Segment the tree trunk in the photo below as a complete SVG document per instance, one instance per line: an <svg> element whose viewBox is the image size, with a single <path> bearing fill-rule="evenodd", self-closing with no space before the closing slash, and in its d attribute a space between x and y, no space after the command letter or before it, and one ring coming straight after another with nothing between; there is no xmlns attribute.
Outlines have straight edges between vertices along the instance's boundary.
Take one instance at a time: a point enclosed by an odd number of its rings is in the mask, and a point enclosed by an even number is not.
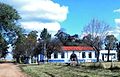
<svg viewBox="0 0 120 77"><path fill-rule="evenodd" d="M120 51L119 49L117 53L118 61L120 61Z"/></svg>
<svg viewBox="0 0 120 77"><path fill-rule="evenodd" d="M39 60L39 56L38 54L36 58L38 59L36 60L38 65L39 65L40 61Z"/></svg>
<svg viewBox="0 0 120 77"><path fill-rule="evenodd" d="M44 62L48 61L47 60L47 56L46 49L46 42L44 42Z"/></svg>
<svg viewBox="0 0 120 77"><path fill-rule="evenodd" d="M109 48L108 51L107 62L109 62L109 58L110 50Z"/></svg>
<svg viewBox="0 0 120 77"><path fill-rule="evenodd" d="M16 57L16 62L19 63L20 63L20 57Z"/></svg>
<svg viewBox="0 0 120 77"><path fill-rule="evenodd" d="M99 61L100 50L93 46L91 47L94 49L97 56L96 55L97 61L98 63Z"/></svg>
<svg viewBox="0 0 120 77"><path fill-rule="evenodd" d="M97 62L99 62L99 59L100 51L96 51L98 52L97 55Z"/></svg>

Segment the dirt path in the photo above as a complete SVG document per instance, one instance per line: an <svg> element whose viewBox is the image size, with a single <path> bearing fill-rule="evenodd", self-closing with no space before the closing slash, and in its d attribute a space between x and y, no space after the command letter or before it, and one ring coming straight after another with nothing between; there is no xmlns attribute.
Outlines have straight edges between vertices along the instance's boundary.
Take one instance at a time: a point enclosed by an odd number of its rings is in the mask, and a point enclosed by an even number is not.
<svg viewBox="0 0 120 77"><path fill-rule="evenodd" d="M0 77L29 77L22 72L21 71L19 67L16 67L18 66L11 63L2 63L4 64L0 64Z"/></svg>

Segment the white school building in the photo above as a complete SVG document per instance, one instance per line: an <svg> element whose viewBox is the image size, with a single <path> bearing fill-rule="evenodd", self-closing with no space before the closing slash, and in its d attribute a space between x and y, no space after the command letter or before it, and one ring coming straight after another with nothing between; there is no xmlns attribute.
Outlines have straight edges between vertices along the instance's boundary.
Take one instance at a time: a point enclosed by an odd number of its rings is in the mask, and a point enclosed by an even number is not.
<svg viewBox="0 0 120 77"><path fill-rule="evenodd" d="M56 62L65 63L69 63L70 61L70 57L73 52L74 50L74 52L77 56L78 62L96 62L95 51L94 52L93 48L86 46L64 46L62 47L63 51L61 53L57 52L53 52L55 53L51 54L51 58L47 61L50 62Z"/></svg>
<svg viewBox="0 0 120 77"><path fill-rule="evenodd" d="M77 56L78 62L97 62L96 54L92 47L86 46L63 46L62 49L64 51L59 52L55 52L51 54L51 58L47 60L49 61L47 62L56 63L70 63L70 57L73 52L74 50L74 52ZM107 61L108 51L109 50L100 50L99 59L101 61ZM110 53L109 60L112 60L117 61L117 54L116 50L110 50ZM40 61L43 61L44 59L44 57L41 53L40 55Z"/></svg>

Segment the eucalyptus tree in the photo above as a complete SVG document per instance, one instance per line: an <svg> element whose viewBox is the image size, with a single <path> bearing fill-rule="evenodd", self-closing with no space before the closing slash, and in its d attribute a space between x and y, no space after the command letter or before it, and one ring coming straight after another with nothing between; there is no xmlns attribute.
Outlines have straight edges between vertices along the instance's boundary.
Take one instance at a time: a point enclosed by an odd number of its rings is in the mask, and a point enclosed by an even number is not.
<svg viewBox="0 0 120 77"><path fill-rule="evenodd" d="M46 59L47 59L47 54L46 49L47 51L46 47L47 43L51 40L51 33L50 35L46 28L44 28L41 33L40 36L41 40L39 41L42 41L43 45L43 52Z"/></svg>
<svg viewBox="0 0 120 77"><path fill-rule="evenodd" d="M40 39L38 39L39 42L36 43L36 46L33 51L32 56L36 57L38 59L36 60L39 65L39 58L40 60L39 56L40 54L44 54L43 51L43 44L44 43L40 42Z"/></svg>
<svg viewBox="0 0 120 77"><path fill-rule="evenodd" d="M33 57L34 50L36 46L37 42L37 31L32 31L27 35L28 34L23 34L19 33L19 38L17 38L17 42L16 40L15 44L13 52L14 59L15 58L17 59L15 60L19 63L20 63L20 59L25 59L21 61L27 63L29 63L29 60L32 55Z"/></svg>
<svg viewBox="0 0 120 77"><path fill-rule="evenodd" d="M0 30L1 32L5 31L6 32L14 31L17 29L15 27L17 26L19 18L20 19L21 18L16 10L17 9L15 9L11 6L7 4L1 3L0 4Z"/></svg>
<svg viewBox="0 0 120 77"><path fill-rule="evenodd" d="M0 58L4 57L5 58L8 52L7 50L8 48L7 44L8 45L6 41L2 36L0 32Z"/></svg>
<svg viewBox="0 0 120 77"><path fill-rule="evenodd" d="M28 34L26 42L26 47L27 51L26 49L26 55L30 56L31 54L32 56L32 53L36 45L37 41L37 36L38 38L37 33L39 32L35 31L32 31Z"/></svg>
<svg viewBox="0 0 120 77"><path fill-rule="evenodd" d="M30 61L32 56L33 56L33 53L37 43L37 39L38 35L36 34L39 32L35 31L31 31L28 35L25 43L26 48L25 53L26 58L27 56L27 61L29 61L32 62Z"/></svg>
<svg viewBox="0 0 120 77"><path fill-rule="evenodd" d="M7 46L7 45L15 42L12 41L16 40L16 34L18 30L19 26L18 28L18 20L21 18L16 10L17 9L15 9L11 6L7 4L3 3L0 2L0 37L1 35L0 39L4 39L5 42L4 41L5 46L2 47L5 47L5 51L4 49L5 53L8 47ZM5 43L6 41L8 43Z"/></svg>
<svg viewBox="0 0 120 77"><path fill-rule="evenodd" d="M26 50L26 40L27 38L25 34L21 34L20 32L16 42L14 43L13 50L13 58L16 59L16 62L19 63L22 61L20 60L22 56L23 58ZM23 60L22 62L24 62Z"/></svg>
<svg viewBox="0 0 120 77"><path fill-rule="evenodd" d="M93 19L89 24L84 27L83 34L85 34L85 36L83 38L84 43L89 46L90 46L96 51L97 55L96 58L97 56L97 61L99 61L99 52L101 48L102 50L102 46L104 38L106 37L109 31L110 27L110 26L103 22L96 20L98 19Z"/></svg>
<svg viewBox="0 0 120 77"><path fill-rule="evenodd" d="M39 38L38 41L40 42L37 42L37 45L34 50L33 54L36 58L37 56L37 61L39 65L39 57L40 53L42 57L42 55L45 56L47 61L49 61L47 60L51 58L51 54L56 51L61 52L62 51L62 47L63 45L61 41L57 38L52 38L47 41L46 42L46 47L44 51L44 41L43 40Z"/></svg>
<svg viewBox="0 0 120 77"><path fill-rule="evenodd" d="M116 45L118 40L117 39L114 35L107 35L104 41L105 45L105 49L109 51L108 52L107 61L109 61L110 50L115 50L117 46Z"/></svg>

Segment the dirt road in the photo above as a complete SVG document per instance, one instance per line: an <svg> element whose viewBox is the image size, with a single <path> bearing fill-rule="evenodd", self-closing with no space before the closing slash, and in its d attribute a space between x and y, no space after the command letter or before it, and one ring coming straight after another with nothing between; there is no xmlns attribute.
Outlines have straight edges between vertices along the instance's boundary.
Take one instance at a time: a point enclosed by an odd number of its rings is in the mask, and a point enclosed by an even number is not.
<svg viewBox="0 0 120 77"><path fill-rule="evenodd" d="M11 63L2 63L4 64L0 64L0 77L29 77L22 72L21 71L19 67L16 67L18 66Z"/></svg>

